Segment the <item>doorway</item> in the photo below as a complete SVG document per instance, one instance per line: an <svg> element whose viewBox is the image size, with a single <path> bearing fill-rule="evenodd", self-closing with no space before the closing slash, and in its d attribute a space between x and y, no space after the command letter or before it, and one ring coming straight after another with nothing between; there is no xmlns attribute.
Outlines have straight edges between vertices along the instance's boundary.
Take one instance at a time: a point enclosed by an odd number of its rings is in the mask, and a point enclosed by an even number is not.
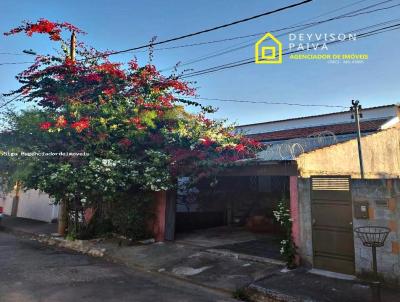
<svg viewBox="0 0 400 302"><path fill-rule="evenodd" d="M312 222L313 253L314 265L315 268L341 273L354 275L354 244L352 220L352 206L350 184L350 177L328 176L316 176L311 178L311 200Z"/></svg>

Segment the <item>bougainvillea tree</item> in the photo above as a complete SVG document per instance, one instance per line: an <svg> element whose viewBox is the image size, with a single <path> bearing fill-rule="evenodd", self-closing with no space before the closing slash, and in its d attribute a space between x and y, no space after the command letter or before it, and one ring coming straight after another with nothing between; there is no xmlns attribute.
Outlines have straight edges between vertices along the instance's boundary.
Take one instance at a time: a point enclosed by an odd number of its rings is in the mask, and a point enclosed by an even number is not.
<svg viewBox="0 0 400 302"><path fill-rule="evenodd" d="M38 111L36 116L42 120L30 119L36 123L24 134L28 136L35 132L35 139L29 145L21 141L20 148L31 151L84 153L84 156L46 156L29 158L30 171L24 181L26 187L40 189L59 200L68 200L92 206L105 200L115 200L119 195L129 191L133 188L145 191L167 190L175 186L176 178L182 175L197 179L210 174L238 160L253 157L260 144L236 134L222 122L206 118L211 109L184 99L188 96L193 96L196 92L187 83L180 80L176 75L164 76L151 64L140 66L135 59L125 64L111 62L108 53L102 53L86 47L81 43L76 43L76 59L63 35L70 33L83 34L81 30L68 23L58 23L42 19L35 23L27 22L5 34L26 33L29 37L36 33L48 35L51 40L60 44L62 52L57 55L38 55L34 64L17 76L22 86L10 94L21 96L25 101L36 105ZM200 106L197 114L188 113L184 108L188 105ZM22 131L14 121L14 131Z"/></svg>

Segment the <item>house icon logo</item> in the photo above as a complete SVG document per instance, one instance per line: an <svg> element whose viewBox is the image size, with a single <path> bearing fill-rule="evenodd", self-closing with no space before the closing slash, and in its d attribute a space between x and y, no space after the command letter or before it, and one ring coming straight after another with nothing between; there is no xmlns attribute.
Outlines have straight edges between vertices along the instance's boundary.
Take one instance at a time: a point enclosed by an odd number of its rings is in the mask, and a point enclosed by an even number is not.
<svg viewBox="0 0 400 302"><path fill-rule="evenodd" d="M255 43L255 64L282 64L282 44L275 36L270 33L266 33L264 36Z"/></svg>

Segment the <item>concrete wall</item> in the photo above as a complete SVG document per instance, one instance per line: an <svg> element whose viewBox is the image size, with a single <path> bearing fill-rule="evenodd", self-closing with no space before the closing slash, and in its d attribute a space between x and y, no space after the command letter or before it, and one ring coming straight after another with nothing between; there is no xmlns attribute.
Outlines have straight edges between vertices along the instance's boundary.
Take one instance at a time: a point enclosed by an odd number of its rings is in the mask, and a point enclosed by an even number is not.
<svg viewBox="0 0 400 302"><path fill-rule="evenodd" d="M356 219L353 212L353 227L373 225L389 227L391 231L385 243L385 247L377 248L377 254L378 272L387 282L400 285L400 179L362 180L351 180L352 200L353 204L359 202L367 202L369 206L369 219ZM298 193L300 232L300 242L298 249L303 264L308 265L313 265L312 227L311 206L310 178L298 178ZM362 277L370 274L372 270L372 257L371 248L364 247L360 239L354 234L355 264L356 274Z"/></svg>
<svg viewBox="0 0 400 302"><path fill-rule="evenodd" d="M301 256L302 264L308 266L312 265L313 261L312 233L311 212L311 204L310 179L298 178L298 192L299 214L300 238L300 243L298 247L298 252Z"/></svg>
<svg viewBox="0 0 400 302"><path fill-rule="evenodd" d="M377 255L378 271L384 278L388 282L400 284L400 230L399 226L400 220L400 180L352 180L352 194L353 202L362 201L368 202L369 206L369 219L353 219L353 227L369 225L375 225L388 227L392 230L389 234L384 247L377 248ZM360 239L356 237L354 238L355 250L355 261L356 273L362 275L368 275L371 271L372 259L371 248L364 247Z"/></svg>
<svg viewBox="0 0 400 302"><path fill-rule="evenodd" d="M39 191L33 190L28 190L28 191L20 193L20 198L18 208L17 216L20 217L43 221L50 222L58 217L58 205L53 205L51 200L48 195ZM13 194L8 194L3 201L4 207L4 213L8 215L11 214Z"/></svg>
<svg viewBox="0 0 400 302"><path fill-rule="evenodd" d="M297 159L297 164L301 177L309 177L313 175L348 175L354 178L360 178L360 171L357 144L357 139L341 143L314 151L302 154ZM362 138L362 145L365 175L365 178L373 178L377 179L386 178L398 178L400 175L400 128L391 128Z"/></svg>

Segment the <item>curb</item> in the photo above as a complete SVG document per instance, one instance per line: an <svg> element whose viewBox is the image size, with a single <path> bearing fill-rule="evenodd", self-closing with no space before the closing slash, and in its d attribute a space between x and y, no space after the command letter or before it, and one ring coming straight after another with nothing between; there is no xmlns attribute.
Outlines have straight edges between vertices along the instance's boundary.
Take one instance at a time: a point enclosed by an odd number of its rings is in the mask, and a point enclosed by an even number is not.
<svg viewBox="0 0 400 302"><path fill-rule="evenodd" d="M249 295L253 301L262 302L301 302L305 300L303 299L285 294L272 290L261 287L257 285L252 284L248 286L247 290ZM316 301L310 300L306 300L310 302L314 302Z"/></svg>
<svg viewBox="0 0 400 302"><path fill-rule="evenodd" d="M268 264L272 264L284 266L287 265L283 261L275 259L257 256L255 256L244 254L233 252L229 250L219 249L208 249L204 251L218 255L232 257L236 259L240 259L250 261Z"/></svg>
<svg viewBox="0 0 400 302"><path fill-rule="evenodd" d="M78 240L70 241L63 238L59 238L44 234L37 234L24 231L18 230L4 226L0 226L0 230L22 238L33 240L51 247L57 247L94 257L102 258L106 261L119 264L129 268L133 268L139 271L156 276L163 276L176 281L188 283L192 285L200 287L207 290L217 292L225 295L233 301L237 301L232 296L232 291L226 289L205 285L199 282L187 279L168 272L160 272L146 269L142 266L135 264L129 264L116 257L113 256L107 253L106 249L101 249L93 247L93 243L88 246L84 246L83 240Z"/></svg>
<svg viewBox="0 0 400 302"><path fill-rule="evenodd" d="M37 234L24 231L19 230L5 226L0 224L0 231L1 231L12 234L19 237L28 237L31 239L38 239L40 235L46 235L44 234Z"/></svg>
<svg viewBox="0 0 400 302"><path fill-rule="evenodd" d="M19 237L28 238L50 246L54 246L71 250L84 254L95 257L103 257L106 249L101 249L94 247L94 244L89 242L90 241L76 240L72 241L65 239L61 237L55 237L50 235L44 234L40 234L32 233L11 228L5 226L1 226L1 230Z"/></svg>

